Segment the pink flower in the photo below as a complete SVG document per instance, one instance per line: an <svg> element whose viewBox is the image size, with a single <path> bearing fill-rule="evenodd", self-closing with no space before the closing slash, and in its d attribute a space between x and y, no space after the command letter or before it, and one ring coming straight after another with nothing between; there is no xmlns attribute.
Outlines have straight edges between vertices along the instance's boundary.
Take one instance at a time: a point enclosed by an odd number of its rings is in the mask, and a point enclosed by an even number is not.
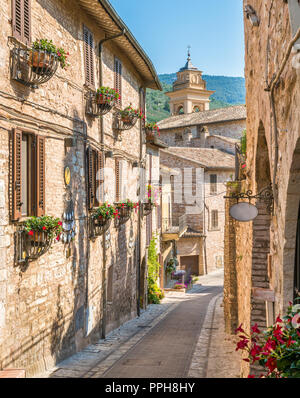
<svg viewBox="0 0 300 398"><path fill-rule="evenodd" d="M237 343L236 351L238 351L240 349L242 350L246 348L248 345L249 340L245 338L246 339L244 339Z"/></svg>
<svg viewBox="0 0 300 398"><path fill-rule="evenodd" d="M258 328L257 322L253 327L251 327L252 332L255 333L260 334L261 333L259 329Z"/></svg>
<svg viewBox="0 0 300 398"><path fill-rule="evenodd" d="M235 334L239 333L238 332L244 333L246 332L242 329L242 325L244 324L242 324L235 330Z"/></svg>

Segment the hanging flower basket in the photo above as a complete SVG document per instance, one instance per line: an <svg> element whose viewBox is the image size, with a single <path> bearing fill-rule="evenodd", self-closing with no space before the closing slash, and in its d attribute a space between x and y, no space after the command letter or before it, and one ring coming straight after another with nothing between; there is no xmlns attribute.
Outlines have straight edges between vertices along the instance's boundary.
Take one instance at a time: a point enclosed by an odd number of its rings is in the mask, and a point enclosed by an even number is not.
<svg viewBox="0 0 300 398"><path fill-rule="evenodd" d="M119 225L126 223L130 218L133 210L138 208L138 203L132 202L131 201L127 199L126 201L119 203L115 204L115 207L118 214L116 218L116 222L118 226Z"/></svg>
<svg viewBox="0 0 300 398"><path fill-rule="evenodd" d="M109 228L111 224L112 219L117 217L118 216L118 212L115 207L107 203L105 203L100 206L91 214L90 221L90 237L94 237L103 235Z"/></svg>
<svg viewBox="0 0 300 398"><path fill-rule="evenodd" d="M62 231L62 222L57 218L49 216L43 216L41 217L30 217L25 223L21 225L21 229L17 233L16 239L17 239L16 245L17 249L17 263L26 263L35 260L49 250L55 238L58 242Z"/></svg>
<svg viewBox="0 0 300 398"><path fill-rule="evenodd" d="M20 44L15 46L12 51L11 70L12 78L26 85L36 86L46 82L54 75L59 65L64 69L67 65L66 61L68 54L61 48L57 48L53 45L52 40L42 39L34 42L32 48L28 48Z"/></svg>
<svg viewBox="0 0 300 398"><path fill-rule="evenodd" d="M151 123L146 123L145 126L146 137L146 141L151 143L157 136L160 136L159 129L159 128L155 122Z"/></svg>
<svg viewBox="0 0 300 398"><path fill-rule="evenodd" d="M117 122L115 128L118 130L127 130L133 128L136 123L138 119L145 120L145 117L142 111L143 110L138 110L131 107L133 106L130 105L123 110L118 111L116 115L116 120Z"/></svg>

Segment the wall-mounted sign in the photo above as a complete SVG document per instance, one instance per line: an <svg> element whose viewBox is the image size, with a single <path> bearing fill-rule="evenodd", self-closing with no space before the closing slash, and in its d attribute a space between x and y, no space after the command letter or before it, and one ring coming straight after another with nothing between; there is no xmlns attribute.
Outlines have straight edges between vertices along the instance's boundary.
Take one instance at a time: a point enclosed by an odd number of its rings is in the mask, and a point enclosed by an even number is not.
<svg viewBox="0 0 300 398"><path fill-rule="evenodd" d="M236 199L238 203L230 207L230 216L238 221L242 222L246 222L254 220L258 216L258 211L257 207L251 204L250 201L253 199L264 202L266 206L266 210L272 215L274 210L274 199L273 194L272 185L269 185L256 195L253 195L251 190L246 192L242 192L235 194L231 194L231 196L226 196L223 198L230 199ZM249 202L238 202L242 199L243 200L247 199Z"/></svg>
<svg viewBox="0 0 300 398"><path fill-rule="evenodd" d="M249 203L245 202L241 202L235 205L233 205L230 209L230 213L231 217L241 222L248 222L253 220L257 217L258 213L258 211L257 207Z"/></svg>
<svg viewBox="0 0 300 398"><path fill-rule="evenodd" d="M66 185L68 186L70 184L71 178L71 174L70 169L69 167L65 167L64 172L64 180Z"/></svg>

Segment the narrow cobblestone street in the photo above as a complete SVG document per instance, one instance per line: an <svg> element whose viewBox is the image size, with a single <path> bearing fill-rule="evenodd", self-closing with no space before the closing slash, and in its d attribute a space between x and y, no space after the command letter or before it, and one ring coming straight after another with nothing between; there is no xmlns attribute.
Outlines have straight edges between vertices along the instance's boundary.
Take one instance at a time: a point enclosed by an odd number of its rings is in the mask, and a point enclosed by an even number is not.
<svg viewBox="0 0 300 398"><path fill-rule="evenodd" d="M191 290L184 295L175 292L164 299L160 305L151 305L141 314L140 318L133 319L109 334L105 340L101 340L96 344L90 346L38 377L61 378L139 378L230 377L239 377L238 355L234 350L234 342L232 338L224 334L224 324L222 304L223 276L223 269L208 275L201 277Z"/></svg>

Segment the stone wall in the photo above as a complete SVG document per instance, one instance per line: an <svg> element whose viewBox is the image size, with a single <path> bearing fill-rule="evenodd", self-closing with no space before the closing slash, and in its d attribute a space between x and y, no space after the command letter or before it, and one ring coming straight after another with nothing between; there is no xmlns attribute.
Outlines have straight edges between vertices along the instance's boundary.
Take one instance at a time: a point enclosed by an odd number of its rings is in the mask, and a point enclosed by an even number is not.
<svg viewBox="0 0 300 398"><path fill-rule="evenodd" d="M299 110L300 100L300 71L296 53L288 54L287 60L273 93L274 106L272 109L272 99L270 91L266 90L272 79L278 72L292 38L290 26L288 4L283 2L253 0L251 4L259 19L259 27L252 26L250 20L245 17L245 31L246 65L245 69L246 85L247 125L247 179L243 184L243 191L250 189L256 194L272 181L275 200L274 214L270 216L262 204L257 202L260 214L253 223L238 223L236 227L236 258L238 323L243 323L245 330L249 332L251 323L256 322L265 327L267 323L266 308L266 299L269 306L274 306L274 315L283 314L288 304L293 298L293 288L297 218L300 198L299 179L298 175L300 164L299 154L300 118ZM243 376L247 376L250 366L243 361L241 367ZM257 286L265 291L264 295L257 295ZM233 266L226 260L224 268ZM276 136L278 140L278 150L276 149ZM273 121L276 116L276 127Z"/></svg>
<svg viewBox="0 0 300 398"><path fill-rule="evenodd" d="M205 125L206 133L202 131L202 125L193 125L186 127L180 127L173 129L167 130L161 129L160 132L161 136L160 137L168 146L185 147L211 147L206 145L206 137L214 135L220 135L220 136L238 139L242 136L242 133L246 126L245 120L236 120L238 121L227 122L213 123ZM219 148L220 144L215 148Z"/></svg>
<svg viewBox="0 0 300 398"><path fill-rule="evenodd" d="M47 38L70 52L70 66L65 70L59 69L49 81L34 90L10 79L9 64L10 58L8 38L12 33L9 21L11 17L11 0L0 0L0 18L2 22L0 36L1 49L0 72L0 145L0 346L0 368L10 367L25 368L28 376L34 375L79 350L102 335L104 321L106 325L106 333L137 314L137 276L139 235L138 226L138 214L133 214L130 221L118 228L112 222L104 249L102 236L94 240L89 239L87 227L88 215L86 195L86 146L90 145L99 150L112 150L115 157L122 158L124 163L123 198L137 199L138 170L132 167L132 161L139 161L140 143L140 125L139 121L133 129L121 133L122 141L116 140L112 127L112 112L104 117L104 144L100 143L101 133L100 119L85 115L85 85L82 25L86 25L94 34L94 43L98 43L105 35L87 14L81 9L76 1L32 0L32 38ZM78 233L68 252L68 246L59 241L45 254L24 269L14 265L14 236L17 226L10 221L8 193L10 188L9 171L10 164L9 147L12 129L17 127L40 135L46 138L46 152L45 156L46 180L45 190L46 214L61 218L66 208L67 189L64 183L64 167L69 165L71 172L71 183L70 190L74 203L75 217ZM139 89L143 84L130 59L112 43L106 43L104 47L103 84L114 87L114 54L123 62L122 93L122 106L139 107ZM115 202L114 181L107 176L105 187L105 200ZM106 284L112 284L112 300L107 303L107 316L105 321L103 305L103 294ZM141 222L141 256L145 257L145 220ZM99 84L99 72L98 57L94 55L96 88ZM105 166L114 172L115 159L107 158ZM65 148L64 138L73 138L73 147ZM142 154L144 158L146 149L143 144ZM109 274L112 281L107 280Z"/></svg>

